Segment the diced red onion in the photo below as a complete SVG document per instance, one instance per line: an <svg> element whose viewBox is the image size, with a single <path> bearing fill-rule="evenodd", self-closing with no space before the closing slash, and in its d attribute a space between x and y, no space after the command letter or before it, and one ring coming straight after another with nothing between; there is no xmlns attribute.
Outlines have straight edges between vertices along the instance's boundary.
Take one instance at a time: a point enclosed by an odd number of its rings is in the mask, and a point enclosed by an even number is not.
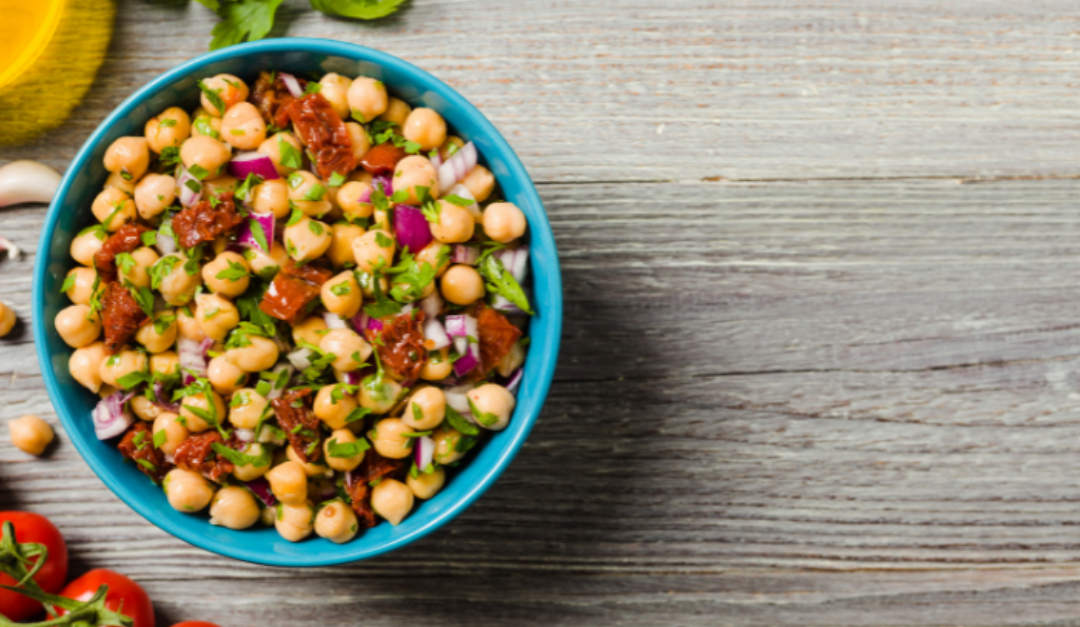
<svg viewBox="0 0 1080 627"><path fill-rule="evenodd" d="M252 231L250 220L256 220L261 227L266 237L267 246L272 248L275 235L275 217L273 213L257 213L253 212L249 214L249 218L241 223L238 230L236 245L245 248L255 248L269 255L271 251L263 248L255 237Z"/></svg>
<svg viewBox="0 0 1080 627"><path fill-rule="evenodd" d="M183 166L179 166L179 175L177 181L177 187L181 204L185 207L189 207L198 202L201 196L202 183ZM190 181L194 181L197 185L197 189L193 189L186 184Z"/></svg>
<svg viewBox="0 0 1080 627"><path fill-rule="evenodd" d="M362 380L362 378L359 371L352 371L348 372L342 373L341 382L347 385L356 386L360 384Z"/></svg>
<svg viewBox="0 0 1080 627"><path fill-rule="evenodd" d="M402 247L406 247L415 254L427 246L433 239L429 223L421 210L415 207L400 204L395 206L393 224L397 241Z"/></svg>
<svg viewBox="0 0 1080 627"><path fill-rule="evenodd" d="M255 441L255 434L254 430L240 428L236 428L234 431L236 439L240 441L246 443Z"/></svg>
<svg viewBox="0 0 1080 627"><path fill-rule="evenodd" d="M352 471L346 471L344 477L344 483L346 488L351 488L355 480Z"/></svg>
<svg viewBox="0 0 1080 627"><path fill-rule="evenodd" d="M442 192L441 196L455 195L464 199L473 201L471 205L463 207L468 210L478 222L482 216L482 212L470 190L464 185L459 183L447 191Z"/></svg>
<svg viewBox="0 0 1080 627"><path fill-rule="evenodd" d="M202 376L206 374L207 367L206 350L214 344L212 340L206 339L201 342L181 337L178 341L178 356L183 376L183 384L188 385L194 381L192 374ZM208 341L209 345L204 347Z"/></svg>
<svg viewBox="0 0 1080 627"><path fill-rule="evenodd" d="M134 396L134 392L126 392L118 391L113 394L102 399L92 412L92 416L95 434L99 440L106 440L122 434L134 423L134 418L126 403Z"/></svg>
<svg viewBox="0 0 1080 627"><path fill-rule="evenodd" d="M6 250L10 259L12 260L16 260L20 257L21 253L20 249L12 241L6 237L0 235L0 250Z"/></svg>
<svg viewBox="0 0 1080 627"><path fill-rule="evenodd" d="M495 294L492 303L492 308L503 313L514 315L522 315L526 313L515 304L500 294Z"/></svg>
<svg viewBox="0 0 1080 627"><path fill-rule="evenodd" d="M156 239L156 247L162 256L167 256L176 253L178 249L175 239L171 236L162 234L159 229ZM171 217L166 217L162 222L160 226L171 225Z"/></svg>
<svg viewBox="0 0 1080 627"><path fill-rule="evenodd" d="M367 328L369 317L365 312L361 311L350 319L350 323L355 331L363 336L364 332Z"/></svg>
<svg viewBox="0 0 1080 627"><path fill-rule="evenodd" d="M514 372L506 386L506 389L512 393L516 394L516 391L523 377L524 369L520 368Z"/></svg>
<svg viewBox="0 0 1080 627"><path fill-rule="evenodd" d="M468 346L477 346L468 342L468 337L478 339L478 326L477 319L467 315L452 315L445 318L445 329L448 335L453 339L455 347L459 355L464 356L468 351Z"/></svg>
<svg viewBox="0 0 1080 627"><path fill-rule="evenodd" d="M448 190L467 176L469 171L477 165L478 155L475 146L472 142L468 142L453 155L438 167L439 188Z"/></svg>
<svg viewBox="0 0 1080 627"><path fill-rule="evenodd" d="M302 98L304 91L297 79L293 75L279 71L278 75L283 81L290 94L295 98Z"/></svg>
<svg viewBox="0 0 1080 627"><path fill-rule="evenodd" d="M294 367L299 370L303 370L311 366L312 362L311 360L312 350L308 348L300 348L293 352L288 354L287 358Z"/></svg>
<svg viewBox="0 0 1080 627"><path fill-rule="evenodd" d="M474 387L469 384L463 384L443 390L447 405L461 413L466 413L471 411L466 393Z"/></svg>
<svg viewBox="0 0 1080 627"><path fill-rule="evenodd" d="M437 169L440 167L443 162L441 155L436 149L430 157L430 161L433 166Z"/></svg>
<svg viewBox="0 0 1080 627"><path fill-rule="evenodd" d="M280 363L275 366L271 372L276 376L271 380L272 386L271 391L265 396L269 400L280 398L288 385L288 381L292 376L295 371L292 365L285 363ZM283 371L287 371L287 374L285 375L286 383L279 387L277 383Z"/></svg>
<svg viewBox="0 0 1080 627"><path fill-rule="evenodd" d="M269 484L268 480L263 477L259 477L251 481L245 482L245 486L249 488L268 508L277 504L277 500L273 493Z"/></svg>
<svg viewBox="0 0 1080 627"><path fill-rule="evenodd" d="M479 364L478 351L475 344L470 344L466 353L459 358L453 365L455 373L459 376L463 376L469 372Z"/></svg>
<svg viewBox="0 0 1080 627"><path fill-rule="evenodd" d="M379 319L375 318L369 317L366 327L368 329L370 329L379 334L384 328L384 324Z"/></svg>
<svg viewBox="0 0 1080 627"><path fill-rule="evenodd" d="M414 307L413 303L405 303L407 304L402 304L398 315L409 314L413 311Z"/></svg>
<svg viewBox="0 0 1080 627"><path fill-rule="evenodd" d="M348 323L338 315L330 312L324 312L323 317L328 329L348 329Z"/></svg>
<svg viewBox="0 0 1080 627"><path fill-rule="evenodd" d="M423 326L423 331L425 338L425 348L430 351L433 350L439 350L450 345L451 341L444 328L437 318L431 317L425 320Z"/></svg>
<svg viewBox="0 0 1080 627"><path fill-rule="evenodd" d="M179 413L180 409L180 403L172 402L165 389L164 383L160 381L155 381L153 387L154 393L157 400L155 405L168 412Z"/></svg>
<svg viewBox="0 0 1080 627"><path fill-rule="evenodd" d="M457 263L475 266L479 260L480 252L478 248L455 243L451 258L452 263Z"/></svg>
<svg viewBox="0 0 1080 627"><path fill-rule="evenodd" d="M373 190L376 186L380 188L385 196L389 198L393 193L392 178L388 175L377 175L372 178L371 187L365 190L358 199L360 203L367 204L371 204L371 195Z"/></svg>
<svg viewBox="0 0 1080 627"><path fill-rule="evenodd" d="M280 178L272 160L264 154L256 151L251 151L238 154L227 165L229 173L241 181L245 180L250 174L254 174L265 180L275 180Z"/></svg>
<svg viewBox="0 0 1080 627"><path fill-rule="evenodd" d="M420 302L420 307L428 319L432 319L438 316L441 312L444 304L438 290L434 290L431 294L423 298Z"/></svg>
<svg viewBox="0 0 1080 627"><path fill-rule="evenodd" d="M494 254L500 259L507 272L508 270L518 283L523 283L527 276L529 254L529 250L527 246L522 246L515 249L505 249Z"/></svg>
<svg viewBox="0 0 1080 627"><path fill-rule="evenodd" d="M419 438L414 450L414 457L417 468L422 471L428 467L431 463L433 458L435 447L435 442L430 436L423 436Z"/></svg>

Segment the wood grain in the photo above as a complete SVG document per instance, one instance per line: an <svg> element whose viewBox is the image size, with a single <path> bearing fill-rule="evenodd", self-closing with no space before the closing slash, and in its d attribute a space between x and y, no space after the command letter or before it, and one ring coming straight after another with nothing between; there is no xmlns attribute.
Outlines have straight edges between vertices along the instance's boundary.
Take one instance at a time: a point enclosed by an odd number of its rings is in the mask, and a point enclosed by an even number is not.
<svg viewBox="0 0 1080 627"><path fill-rule="evenodd" d="M394 554L350 566L299 571L249 565L215 557L173 539L144 521L101 486L64 437L45 461L29 460L0 436L0 507L26 507L53 517L72 542L75 570L109 566L134 576L155 597L160 625L183 619L215 619L223 625L580 625L1068 625L1080 618L1080 323L1080 222L1073 147L1080 121L1072 110L1076 16L1067 2L715 2L418 2L382 25L360 25L313 15L298 1L284 5L288 33L358 41L403 56L452 84L481 107L510 139L539 185L563 259L566 305L563 349L551 395L533 435L499 483L447 528ZM34 155L62 168L98 121L139 84L204 49L212 19L202 7L123 3L116 42L91 98L62 131L0 160ZM0 343L0 421L32 411L55 423L27 328ZM0 231L28 249L27 260L0 263L0 298L26 318L41 206L0 211Z"/></svg>

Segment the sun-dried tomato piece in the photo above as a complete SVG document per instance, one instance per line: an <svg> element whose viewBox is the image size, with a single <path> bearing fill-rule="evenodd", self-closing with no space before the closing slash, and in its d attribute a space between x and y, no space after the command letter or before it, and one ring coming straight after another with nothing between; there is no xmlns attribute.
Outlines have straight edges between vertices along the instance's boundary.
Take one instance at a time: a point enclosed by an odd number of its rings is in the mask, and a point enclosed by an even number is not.
<svg viewBox="0 0 1080 627"><path fill-rule="evenodd" d="M480 380L487 376L497 365L504 356L509 353L513 346L522 335L522 331L515 326L501 313L485 305L481 304L477 312L480 364L469 373L469 378L474 381Z"/></svg>
<svg viewBox="0 0 1080 627"><path fill-rule="evenodd" d="M332 272L324 268L311 264L296 266L290 259L281 271L277 274L264 294L259 306L261 310L269 315L287 322L292 326L306 315L310 306L319 298L321 285L333 277Z"/></svg>
<svg viewBox="0 0 1080 627"><path fill-rule="evenodd" d="M306 280L320 286L329 280L334 276L334 272L318 263L319 259L315 262L303 265L298 265L290 259L284 265L282 272L291 276Z"/></svg>
<svg viewBox="0 0 1080 627"><path fill-rule="evenodd" d="M408 154L403 148L395 146L392 142L385 142L371 148L360 161L360 166L366 171L374 175L385 174L393 172L398 162L405 158Z"/></svg>
<svg viewBox="0 0 1080 627"><path fill-rule="evenodd" d="M145 232L151 230L144 226L129 224L121 227L104 242L101 249L95 254L94 264L102 281L106 283L117 280L118 275L115 260L116 256L122 253L129 253L142 246L141 235Z"/></svg>
<svg viewBox="0 0 1080 627"><path fill-rule="evenodd" d="M178 244L185 249L192 248L200 243L213 241L217 236L230 231L240 225L244 220L237 211L232 190L216 196L213 201L209 200L201 201L177 214L172 221L172 227L177 237Z"/></svg>
<svg viewBox="0 0 1080 627"><path fill-rule="evenodd" d="M277 417L279 425L285 432L290 444L295 452L306 462L310 463L318 460L321 455L320 437L319 428L320 422L309 407L309 397L314 393L311 389L287 390L282 397L272 401L271 405Z"/></svg>
<svg viewBox="0 0 1080 627"><path fill-rule="evenodd" d="M350 473L352 484L345 486L352 501L352 508L357 515L361 526L368 528L374 527L376 523L375 515L370 504L370 482L400 473L405 467L405 461L386 458L380 455L373 449L369 449L365 454L364 460L355 470Z"/></svg>
<svg viewBox="0 0 1080 627"><path fill-rule="evenodd" d="M375 348L383 365L393 371L398 379L417 379L427 359L427 352L424 344L423 323L426 315L421 311L415 309L413 312L400 314L384 324L382 330L377 332L370 328L365 331L368 340Z"/></svg>
<svg viewBox="0 0 1080 627"><path fill-rule="evenodd" d="M144 422L138 421L128 429L118 446L120 453L126 458L135 462L140 471L147 475L156 483L160 483L164 477L172 467L165 459L164 453L154 446L152 429Z"/></svg>
<svg viewBox="0 0 1080 627"><path fill-rule="evenodd" d="M191 435L180 444L176 450L174 457L176 465L180 468L194 472L199 472L211 480L217 482L223 477L233 472L235 465L213 450L213 443L220 443L235 449L233 440L227 441L216 431L207 431L202 433Z"/></svg>
<svg viewBox="0 0 1080 627"><path fill-rule="evenodd" d="M102 304L102 322L104 330L106 353L115 354L129 342L143 322L148 319L147 314L143 311L127 289L114 281L106 286L101 300Z"/></svg>
<svg viewBox="0 0 1080 627"><path fill-rule="evenodd" d="M296 99L289 92L283 80L279 74L273 81L271 73L263 71L257 79L249 96L249 101L257 107L267 124L271 124L279 128L284 128L289 121L288 114L285 107ZM301 89L305 89L308 81L297 77Z"/></svg>
<svg viewBox="0 0 1080 627"><path fill-rule="evenodd" d="M293 101L285 107L300 139L314 157L318 174L322 179L327 180L335 173L344 176L356 168L357 164L352 148L352 142L345 125L326 98L316 92Z"/></svg>

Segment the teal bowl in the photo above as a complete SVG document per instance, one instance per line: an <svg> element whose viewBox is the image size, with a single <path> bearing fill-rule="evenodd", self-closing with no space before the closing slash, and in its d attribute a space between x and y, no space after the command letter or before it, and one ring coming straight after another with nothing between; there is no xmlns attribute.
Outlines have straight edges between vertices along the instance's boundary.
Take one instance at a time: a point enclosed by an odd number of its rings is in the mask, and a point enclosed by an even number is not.
<svg viewBox="0 0 1080 627"><path fill-rule="evenodd" d="M427 535L458 515L490 487L517 454L535 423L551 383L559 349L562 313L562 288L556 246L540 198L518 157L492 124L462 96L430 74L393 56L357 45L319 39L283 38L238 45L198 57L166 72L141 88L113 111L84 144L66 172L45 221L35 266L32 299L35 342L46 387L65 430L91 468L115 494L150 522L190 544L235 559L276 566L311 567L358 561L390 551ZM171 509L161 489L121 458L114 443L96 439L90 414L98 398L73 380L67 366L71 350L54 330L53 319L70 302L59 291L67 271L75 264L68 252L74 235L94 220L89 206L108 176L102 161L105 150L119 136L142 135L144 123L161 110L174 105L192 109L199 102L196 81L222 72L250 78L265 68L301 74L335 72L348 76L366 75L382 80L396 96L415 106L422 105L440 112L457 135L476 143L482 161L496 176L502 197L522 208L528 219L535 315L529 326L530 345L515 412L509 426L472 451L438 495L426 502L418 501L411 515L396 527L383 522L342 546L317 537L291 544L270 527L237 531L210 525L206 514L188 515Z"/></svg>

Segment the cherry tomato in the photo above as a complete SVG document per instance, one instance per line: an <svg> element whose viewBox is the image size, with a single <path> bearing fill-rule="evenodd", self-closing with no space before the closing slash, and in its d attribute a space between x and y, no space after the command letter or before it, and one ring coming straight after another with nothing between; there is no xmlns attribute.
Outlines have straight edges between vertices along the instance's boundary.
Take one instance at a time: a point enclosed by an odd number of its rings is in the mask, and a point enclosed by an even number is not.
<svg viewBox="0 0 1080 627"><path fill-rule="evenodd" d="M220 627L213 623L208 622L204 621L186 621L179 623L175 624L171 627Z"/></svg>
<svg viewBox="0 0 1080 627"><path fill-rule="evenodd" d="M108 585L109 589L106 598L106 608L119 612L133 619L134 623L133 627L154 627L155 623L153 608L149 596L142 587L124 575L105 569L95 569L72 581L60 592L60 596L66 597L81 601L89 600L102 585ZM58 613L63 616L66 612L58 607Z"/></svg>
<svg viewBox="0 0 1080 627"><path fill-rule="evenodd" d="M14 525L16 540L20 543L42 543L49 549L46 563L33 578L45 592L56 594L63 587L68 568L68 554L66 544L59 530L45 517L28 512L4 511L0 514L0 524L9 520ZM29 618L42 610L41 604L17 593L0 588L0 614L12 620L19 621ZM14 585L17 580L6 574L0 573L0 585Z"/></svg>

